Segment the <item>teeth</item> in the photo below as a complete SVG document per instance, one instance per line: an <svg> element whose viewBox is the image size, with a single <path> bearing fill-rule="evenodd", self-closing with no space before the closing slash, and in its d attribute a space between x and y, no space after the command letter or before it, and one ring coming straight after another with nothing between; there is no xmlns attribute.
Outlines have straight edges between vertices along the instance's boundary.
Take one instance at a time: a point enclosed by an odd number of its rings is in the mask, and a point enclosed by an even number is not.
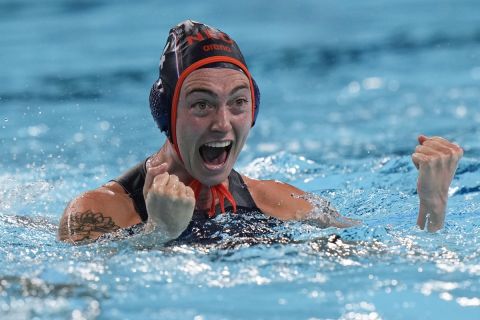
<svg viewBox="0 0 480 320"><path fill-rule="evenodd" d="M205 144L205 146L212 147L221 148L229 146L231 143L231 141L219 141L217 142L210 142Z"/></svg>

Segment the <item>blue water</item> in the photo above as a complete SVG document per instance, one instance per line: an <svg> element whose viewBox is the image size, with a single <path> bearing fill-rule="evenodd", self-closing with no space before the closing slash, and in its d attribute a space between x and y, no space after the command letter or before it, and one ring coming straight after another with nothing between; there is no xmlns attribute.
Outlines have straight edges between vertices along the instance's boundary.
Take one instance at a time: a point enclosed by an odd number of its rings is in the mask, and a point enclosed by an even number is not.
<svg viewBox="0 0 480 320"><path fill-rule="evenodd" d="M243 1L234 5L223 1L164 3L157 1L38 1L4 0L0 2L0 314L1 319L463 319L480 319L480 18L478 1L301 1ZM189 17L223 29L238 41L262 90L261 112L236 168L251 177L282 180L330 201L343 215L364 221L362 225L348 229L322 228L298 222L276 223L259 216L255 223L236 216L219 216L215 222L227 226L212 244L173 243L167 246L143 245L138 238L76 246L56 242L56 226L65 206L76 194L99 186L157 150L164 141L149 114L148 95L151 84L156 78L158 61L169 27ZM464 146L465 153L451 187L446 226L441 232L430 234L415 228L417 201L415 186L417 173L409 158L419 133L444 136ZM257 236L246 236L229 232L239 225ZM328 241L335 235L341 236L341 242Z"/></svg>

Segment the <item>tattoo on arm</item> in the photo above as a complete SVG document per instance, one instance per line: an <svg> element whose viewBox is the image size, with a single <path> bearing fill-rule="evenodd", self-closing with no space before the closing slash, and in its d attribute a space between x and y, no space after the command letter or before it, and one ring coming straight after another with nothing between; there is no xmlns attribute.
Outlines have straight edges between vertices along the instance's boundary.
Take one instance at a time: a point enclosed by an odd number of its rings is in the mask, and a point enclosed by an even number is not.
<svg viewBox="0 0 480 320"><path fill-rule="evenodd" d="M113 232L121 228L116 225L111 217L106 217L100 212L95 213L89 210L88 211L82 212L70 213L63 216L60 222L59 231L59 236L60 240L70 240L74 242L89 240L94 240L103 234Z"/></svg>

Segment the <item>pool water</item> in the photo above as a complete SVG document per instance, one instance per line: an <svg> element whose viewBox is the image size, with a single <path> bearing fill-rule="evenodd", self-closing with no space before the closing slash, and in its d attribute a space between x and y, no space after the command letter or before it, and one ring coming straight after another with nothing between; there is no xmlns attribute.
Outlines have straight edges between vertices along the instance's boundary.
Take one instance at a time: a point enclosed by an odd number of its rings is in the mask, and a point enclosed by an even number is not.
<svg viewBox="0 0 480 320"><path fill-rule="evenodd" d="M261 2L250 0L234 6L221 1L172 3L117 1L4 0L0 4L0 204L0 319L480 319L480 3L476 1L345 1ZM209 241L177 241L167 245L143 244L141 236L74 247L56 240L56 228L65 205L77 194L99 186L156 151L164 142L149 113L148 92L157 75L158 60L170 27L188 17L226 30L239 44L262 91L261 111L236 168L250 177L285 181L307 191L320 208L313 214L324 220L326 199L347 217L361 220L363 224L347 229L325 228L301 222L284 223L255 214L247 216L223 215L208 223L220 228ZM409 157L420 134L445 136L463 146L465 153L451 187L446 224L443 230L432 235L415 227L417 210L416 171Z"/></svg>

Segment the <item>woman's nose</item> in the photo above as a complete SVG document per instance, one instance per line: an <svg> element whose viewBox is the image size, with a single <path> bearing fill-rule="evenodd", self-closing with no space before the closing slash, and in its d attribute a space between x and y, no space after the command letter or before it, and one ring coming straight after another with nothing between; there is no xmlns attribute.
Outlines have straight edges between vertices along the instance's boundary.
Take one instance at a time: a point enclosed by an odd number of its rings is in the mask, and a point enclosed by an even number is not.
<svg viewBox="0 0 480 320"><path fill-rule="evenodd" d="M231 118L230 120L231 115L229 109L228 111L228 106L224 105L219 107L216 111L213 116L214 117L212 125L212 130L214 131L223 132L227 132L232 129L231 122Z"/></svg>

